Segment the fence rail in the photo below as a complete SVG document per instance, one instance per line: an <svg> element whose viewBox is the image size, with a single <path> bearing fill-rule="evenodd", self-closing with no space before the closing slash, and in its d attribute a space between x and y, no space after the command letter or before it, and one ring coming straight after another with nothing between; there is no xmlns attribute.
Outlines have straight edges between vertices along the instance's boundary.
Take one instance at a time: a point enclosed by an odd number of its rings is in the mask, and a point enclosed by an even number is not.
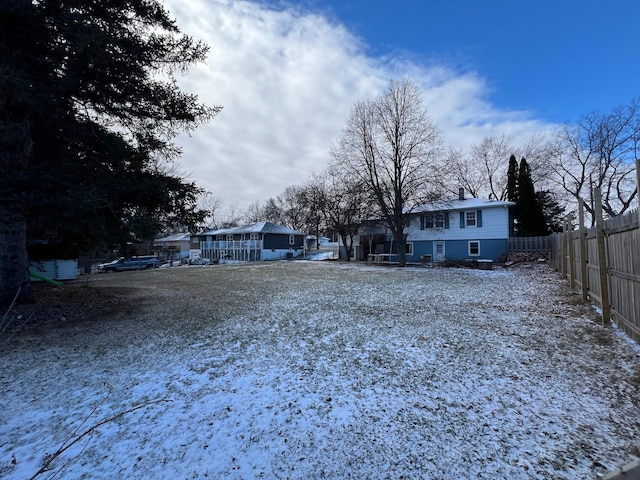
<svg viewBox="0 0 640 480"><path fill-rule="evenodd" d="M509 254L522 254L545 255L549 252L550 240L548 236L539 236L535 237L515 237L509 238Z"/></svg>
<svg viewBox="0 0 640 480"><path fill-rule="evenodd" d="M602 320L606 325L611 319L630 337L640 344L640 213L637 209L611 219L603 220L599 207L600 192L596 192L596 226L588 229L584 227L584 218L582 204L579 211L578 224L574 225L574 218L567 217L564 232L550 235L550 259L555 268L568 280L572 288L582 291L583 299L592 301L602 310Z"/></svg>

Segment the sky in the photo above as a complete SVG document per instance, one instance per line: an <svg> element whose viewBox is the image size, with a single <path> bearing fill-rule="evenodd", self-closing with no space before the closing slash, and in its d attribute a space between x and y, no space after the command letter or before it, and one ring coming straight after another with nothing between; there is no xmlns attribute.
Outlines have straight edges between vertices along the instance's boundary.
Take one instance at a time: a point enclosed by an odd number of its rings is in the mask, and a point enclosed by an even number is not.
<svg viewBox="0 0 640 480"><path fill-rule="evenodd" d="M605 113L639 96L640 60L633 33L640 15L640 3L627 0L538 0L534 2L450 0L409 1L321 0L284 1L204 0L165 0L165 5L183 32L206 42L211 47L206 64L196 66L178 80L184 90L197 94L204 103L223 106L223 110L212 122L177 140L184 152L179 164L183 172L224 204L242 209L280 194L287 186L302 184L326 166L331 146L337 140L354 104L381 95L390 80L408 78L421 88L428 113L440 129L446 146L466 150L488 136L510 135L516 147L538 133L549 134L558 124L577 121L581 116L596 110Z"/></svg>

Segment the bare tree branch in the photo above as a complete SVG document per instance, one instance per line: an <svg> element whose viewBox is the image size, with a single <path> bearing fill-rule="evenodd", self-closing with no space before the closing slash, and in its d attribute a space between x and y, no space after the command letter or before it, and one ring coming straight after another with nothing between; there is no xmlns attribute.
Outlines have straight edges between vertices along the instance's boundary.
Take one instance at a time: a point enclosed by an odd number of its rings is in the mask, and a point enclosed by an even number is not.
<svg viewBox="0 0 640 480"><path fill-rule="evenodd" d="M30 480L34 479L44 472L49 471L52 463L71 447L88 435L93 434L96 429L103 425L111 422L120 417L138 410L147 406L170 401L166 399L157 399L159 400L148 401L121 412L111 417L105 419L93 425L82 433L77 435L78 430L96 410L99 405L95 407L87 417L74 432L71 438L65 441L56 452L47 456L42 466L30 479Z"/></svg>
<svg viewBox="0 0 640 480"><path fill-rule="evenodd" d="M576 201L580 199L584 200L587 212L593 215L592 189L598 186L601 190L603 210L610 216L620 215L629 209L637 194L637 190L633 176L635 161L638 157L638 144L640 140L640 98L633 100L630 104L617 107L609 114L594 112L583 116L576 125L564 125L555 132L555 148L551 155L553 160L551 166L555 174L555 182Z"/></svg>
<svg viewBox="0 0 640 480"><path fill-rule="evenodd" d="M379 216L391 231L398 250L398 261L403 267L405 263L404 229L407 214L427 199L437 194L439 173L437 163L441 158L442 143L439 129L430 119L423 105L420 92L417 86L407 80L390 82L385 93L373 101L356 103L337 146L331 152L334 163L341 166L345 174L354 176L365 185L375 201Z"/></svg>

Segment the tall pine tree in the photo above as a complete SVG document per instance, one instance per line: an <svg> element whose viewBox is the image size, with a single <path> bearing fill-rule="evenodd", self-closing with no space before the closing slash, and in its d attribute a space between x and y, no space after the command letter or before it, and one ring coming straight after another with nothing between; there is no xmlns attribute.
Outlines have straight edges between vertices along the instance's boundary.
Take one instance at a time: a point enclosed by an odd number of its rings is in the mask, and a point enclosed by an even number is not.
<svg viewBox="0 0 640 480"><path fill-rule="evenodd" d="M145 240L174 222L191 225L201 217L194 207L201 189L171 173L171 162L181 153L172 142L176 135L214 117L221 108L202 105L194 95L180 91L174 73L206 59L207 46L181 33L160 0L5 0L0 2L0 305L11 301L20 290L20 301L31 301L28 271L27 242L43 239L66 250L65 254L76 255L82 250Z"/></svg>
<svg viewBox="0 0 640 480"><path fill-rule="evenodd" d="M517 190L518 168L518 163L514 154L510 156L507 174L506 201L515 202L516 206L509 207L509 222L510 226L509 235L514 236L514 228L517 221Z"/></svg>
<svg viewBox="0 0 640 480"><path fill-rule="evenodd" d="M533 183L529 166L525 158L523 156L518 169L517 194L517 235L522 237L531 236L541 236L548 235L548 230L543 211L538 201Z"/></svg>
<svg viewBox="0 0 640 480"><path fill-rule="evenodd" d="M565 214L565 208L558 202L554 193L548 190L544 190L542 191L536 191L536 197L544 215L547 227L550 233L557 232L561 232L563 225L562 225Z"/></svg>
<svg viewBox="0 0 640 480"><path fill-rule="evenodd" d="M507 175L507 184L506 191L507 201L517 202L517 197L518 163L515 155L511 155L509 162L508 170Z"/></svg>

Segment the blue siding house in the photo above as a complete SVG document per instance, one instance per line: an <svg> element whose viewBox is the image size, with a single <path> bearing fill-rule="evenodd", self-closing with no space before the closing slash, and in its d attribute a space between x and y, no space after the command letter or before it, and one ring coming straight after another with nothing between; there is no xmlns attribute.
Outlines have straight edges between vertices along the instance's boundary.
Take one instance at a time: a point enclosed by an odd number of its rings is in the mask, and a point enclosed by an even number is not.
<svg viewBox="0 0 640 480"><path fill-rule="evenodd" d="M254 261L275 260L298 257L304 253L304 241L306 234L286 227L267 222L258 222L247 225L224 229L211 230L199 233L197 236L200 242L200 257L216 261L222 260L241 261Z"/></svg>
<svg viewBox="0 0 640 480"><path fill-rule="evenodd" d="M405 232L406 236L406 262L434 261L432 262L480 260L504 261L508 254L508 239L513 233L513 208L516 203L473 198L465 198L462 190L457 198L443 200L414 209L408 216ZM365 260L376 254L393 261L397 250L393 244L391 233L378 223L376 228L370 225L360 229L354 254L356 260Z"/></svg>

